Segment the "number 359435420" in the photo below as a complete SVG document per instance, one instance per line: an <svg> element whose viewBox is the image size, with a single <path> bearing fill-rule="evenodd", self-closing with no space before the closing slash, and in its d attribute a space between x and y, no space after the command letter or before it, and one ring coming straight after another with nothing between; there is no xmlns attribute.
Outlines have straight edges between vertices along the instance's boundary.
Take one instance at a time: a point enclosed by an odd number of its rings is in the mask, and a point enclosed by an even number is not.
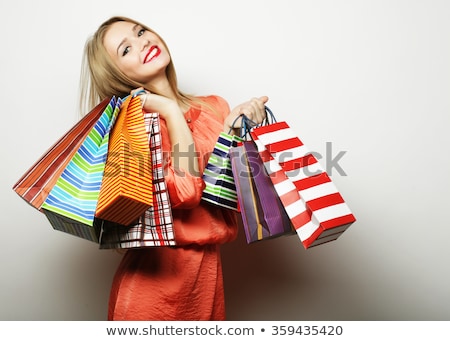
<svg viewBox="0 0 450 341"><path fill-rule="evenodd" d="M335 326L327 325L329 326L307 325L301 325L297 326L289 325L291 326L285 325L278 326L272 326L272 335L301 335L305 336L312 335L336 335L338 336L343 334L343 326Z"/></svg>

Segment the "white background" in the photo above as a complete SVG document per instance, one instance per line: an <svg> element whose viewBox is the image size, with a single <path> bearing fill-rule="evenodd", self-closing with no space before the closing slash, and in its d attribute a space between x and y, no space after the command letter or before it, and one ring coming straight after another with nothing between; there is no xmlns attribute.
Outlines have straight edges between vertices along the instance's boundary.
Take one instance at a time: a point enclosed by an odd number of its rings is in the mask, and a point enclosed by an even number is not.
<svg viewBox="0 0 450 341"><path fill-rule="evenodd" d="M332 158L341 151L347 151L339 163L346 176L333 169L332 177L358 220L337 241L305 251L296 235L247 246L242 232L236 241L222 247L228 320L450 320L449 227L450 161L449 155L450 99L450 2L444 0L312 1L205 1L62 1L2 0L0 71L2 113L1 176L0 320L105 320L110 284L121 255L114 251L99 250L95 244L52 229L45 216L29 206L12 189L13 184L48 148L78 120L78 84L82 52L86 38L106 19L113 15L125 15L144 22L161 34L170 47L183 91L201 95L213 93L224 96L232 107L254 96L269 95L270 107L280 120L286 120L310 149L325 155L327 141L332 143Z"/></svg>

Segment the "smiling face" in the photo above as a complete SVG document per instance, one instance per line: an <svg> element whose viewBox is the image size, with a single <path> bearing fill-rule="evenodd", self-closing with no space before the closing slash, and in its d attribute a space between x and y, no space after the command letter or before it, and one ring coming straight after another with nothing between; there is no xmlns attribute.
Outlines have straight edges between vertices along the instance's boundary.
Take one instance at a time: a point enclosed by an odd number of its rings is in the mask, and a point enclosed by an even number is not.
<svg viewBox="0 0 450 341"><path fill-rule="evenodd" d="M149 83L156 78L161 77L166 77L165 70L170 61L170 55L161 39L154 33L147 30L138 24L125 21L118 21L111 25L105 35L103 40L103 44L107 52L117 67L132 80L145 84Z"/></svg>

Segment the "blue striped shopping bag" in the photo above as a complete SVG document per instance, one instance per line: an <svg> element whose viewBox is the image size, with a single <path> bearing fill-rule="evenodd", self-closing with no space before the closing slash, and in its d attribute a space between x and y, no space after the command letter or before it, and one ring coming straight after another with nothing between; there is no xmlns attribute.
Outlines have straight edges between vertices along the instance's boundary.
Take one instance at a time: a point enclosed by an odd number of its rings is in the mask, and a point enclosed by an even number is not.
<svg viewBox="0 0 450 341"><path fill-rule="evenodd" d="M109 134L121 107L122 99L112 97L106 108L59 177L41 207L54 229L62 231L95 242L99 242L100 230L96 223L95 213L102 181L108 149Z"/></svg>

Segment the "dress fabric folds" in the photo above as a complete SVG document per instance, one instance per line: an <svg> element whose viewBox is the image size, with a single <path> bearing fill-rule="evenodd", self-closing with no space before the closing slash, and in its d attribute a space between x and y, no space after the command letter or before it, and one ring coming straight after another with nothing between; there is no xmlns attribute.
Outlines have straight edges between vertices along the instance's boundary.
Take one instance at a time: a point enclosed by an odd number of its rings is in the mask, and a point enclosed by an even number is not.
<svg viewBox="0 0 450 341"><path fill-rule="evenodd" d="M222 320L226 318L225 309L220 244L235 240L237 233L237 225L236 212L204 202L201 198L205 185L201 174L191 174L186 170L174 168L169 158L171 146L165 121L161 119L161 133L165 158L165 177L172 207L174 233L177 246L153 247L127 250L113 279L108 310L108 320L166 320L189 321ZM194 139L195 147L199 157L199 170L204 169L219 135L223 128L223 121L230 111L228 104L225 100L217 96L200 97L207 104L200 107L195 105L185 114Z"/></svg>
<svg viewBox="0 0 450 341"><path fill-rule="evenodd" d="M108 320L146 320L191 321L225 320L224 298L221 263L218 245L207 245L205 246L177 247L157 247L130 251L124 257L116 274L111 294L111 302L108 313Z"/></svg>

